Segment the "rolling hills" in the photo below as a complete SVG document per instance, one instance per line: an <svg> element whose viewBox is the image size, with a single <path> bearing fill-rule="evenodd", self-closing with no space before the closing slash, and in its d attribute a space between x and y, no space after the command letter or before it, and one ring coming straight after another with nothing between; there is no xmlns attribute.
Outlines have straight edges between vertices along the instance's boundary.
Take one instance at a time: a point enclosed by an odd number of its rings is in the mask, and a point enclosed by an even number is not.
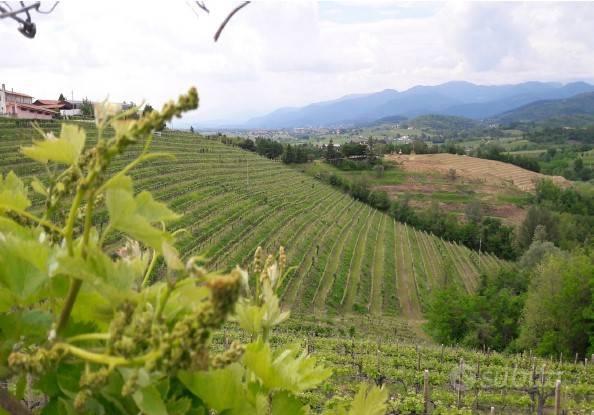
<svg viewBox="0 0 594 415"><path fill-rule="evenodd" d="M419 320L431 290L442 285L446 279L469 291L477 289L479 272L496 269L505 264L491 255L477 253L393 221L391 217L373 209L332 188L281 164L201 136L179 132L164 132L153 141L153 150L172 153L177 160L161 159L140 166L133 171L138 190L147 189L184 216L172 226L187 229L179 237L177 246L184 256L205 254L210 268L228 269L237 264L247 264L258 244L271 251L282 245L287 248L290 266L295 267L283 288L283 302L297 314L312 315L342 315L353 314L402 317ZM24 177L43 176L43 167L29 161L18 152L19 147L30 143L37 135L27 122L0 120L0 170L4 174L11 170ZM43 130L58 130L59 123L42 123ZM95 140L96 132L87 123L89 141ZM129 154L118 162L120 166L134 155Z"/></svg>

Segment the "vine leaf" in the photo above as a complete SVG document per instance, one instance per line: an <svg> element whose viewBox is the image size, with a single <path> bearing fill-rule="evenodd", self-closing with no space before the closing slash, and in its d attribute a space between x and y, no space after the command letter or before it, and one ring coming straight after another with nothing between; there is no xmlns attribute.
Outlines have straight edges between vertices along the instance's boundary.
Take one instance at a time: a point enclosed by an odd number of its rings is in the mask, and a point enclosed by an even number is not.
<svg viewBox="0 0 594 415"><path fill-rule="evenodd" d="M24 210L28 208L31 204L31 203L27 195L27 190L24 184L13 171L10 171L4 179L0 173L0 211L5 209Z"/></svg>
<svg viewBox="0 0 594 415"><path fill-rule="evenodd" d="M303 352L299 355L296 348L288 349L274 355L269 345L261 341L247 345L244 357L244 363L260 380L265 388L269 390L273 390L277 389L289 391L293 393L299 393L315 387L331 376L331 370L316 366L316 359Z"/></svg>
<svg viewBox="0 0 594 415"><path fill-rule="evenodd" d="M146 267L148 258L142 256L114 261L97 247L88 247L86 259L81 256L69 256L65 251L60 254L57 259L57 268L53 271L52 275L62 274L88 282L90 286L98 291L103 293L105 297L115 299L121 296L125 297L124 293L131 289L135 281L137 281L141 278Z"/></svg>
<svg viewBox="0 0 594 415"><path fill-rule="evenodd" d="M359 389L352 403L352 405L348 415L383 415L386 411L386 402L388 395L387 390L371 385L362 384Z"/></svg>
<svg viewBox="0 0 594 415"><path fill-rule="evenodd" d="M35 141L32 146L22 148L21 152L28 157L34 160L44 163L51 161L58 163L69 165L77 164L85 144L86 138L86 134L84 130L78 126L69 124L62 124L62 129L59 138L54 137L51 133L43 140Z"/></svg>
<svg viewBox="0 0 594 415"><path fill-rule="evenodd" d="M0 309L4 309L10 304L17 304L26 305L36 301L44 284L49 281L48 274L51 252L48 246L37 241L24 239L8 233L0 238Z"/></svg>
<svg viewBox="0 0 594 415"><path fill-rule="evenodd" d="M126 175L111 182L106 192L106 203L110 218L111 226L118 230L127 234L133 238L142 242L164 255L168 264L175 263L177 258L177 253L171 244L172 238L170 234L154 227L152 223L164 222L177 219L178 215L161 203L154 200L148 192L142 192L134 198L131 179ZM175 267L179 269L179 264Z"/></svg>
<svg viewBox="0 0 594 415"><path fill-rule="evenodd" d="M245 399L241 399L245 394L242 382L244 370L238 363L234 363L222 369L219 369L202 372L194 372L182 371L177 375L181 382L194 394L198 397L210 408L220 413L227 410L235 411L240 414L240 408L245 405Z"/></svg>
<svg viewBox="0 0 594 415"><path fill-rule="evenodd" d="M271 407L270 415L304 415L308 413L306 409L300 401L286 392L282 392L275 394L272 400Z"/></svg>
<svg viewBox="0 0 594 415"><path fill-rule="evenodd" d="M167 409L159 392L155 386L151 385L138 389L132 396L142 413L149 415L168 415Z"/></svg>

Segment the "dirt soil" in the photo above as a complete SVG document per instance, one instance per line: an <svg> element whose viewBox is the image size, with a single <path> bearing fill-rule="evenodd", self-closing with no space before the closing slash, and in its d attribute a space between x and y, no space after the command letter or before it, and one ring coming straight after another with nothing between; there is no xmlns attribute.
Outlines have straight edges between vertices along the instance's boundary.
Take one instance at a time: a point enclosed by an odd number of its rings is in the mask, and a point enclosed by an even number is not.
<svg viewBox="0 0 594 415"><path fill-rule="evenodd" d="M440 153L441 154L405 155L385 155L386 160L391 161L401 166L405 171L423 173L439 173L445 175L453 168L458 176L470 180L474 180L488 184L503 185L508 184L525 191L534 191L536 182L541 179L547 178L562 186L568 186L572 183L561 176L548 176L527 170L514 165L497 161L481 159L473 157Z"/></svg>

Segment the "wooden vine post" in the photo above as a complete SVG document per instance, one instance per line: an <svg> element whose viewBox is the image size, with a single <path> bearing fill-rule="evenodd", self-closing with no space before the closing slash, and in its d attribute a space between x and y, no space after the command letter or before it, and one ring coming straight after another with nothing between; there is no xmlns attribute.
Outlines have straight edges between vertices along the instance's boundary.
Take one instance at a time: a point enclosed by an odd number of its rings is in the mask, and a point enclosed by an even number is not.
<svg viewBox="0 0 594 415"><path fill-rule="evenodd" d="M424 383L423 387L424 407L424 414L427 415L429 412L430 397L429 380L429 373L428 369L424 369Z"/></svg>
<svg viewBox="0 0 594 415"><path fill-rule="evenodd" d="M459 409L461 406L462 390L463 376L463 372L464 362L462 358L460 359L459 370L458 382L457 401L457 405Z"/></svg>
<svg viewBox="0 0 594 415"><path fill-rule="evenodd" d="M561 415L561 380L557 378L555 386L555 415Z"/></svg>

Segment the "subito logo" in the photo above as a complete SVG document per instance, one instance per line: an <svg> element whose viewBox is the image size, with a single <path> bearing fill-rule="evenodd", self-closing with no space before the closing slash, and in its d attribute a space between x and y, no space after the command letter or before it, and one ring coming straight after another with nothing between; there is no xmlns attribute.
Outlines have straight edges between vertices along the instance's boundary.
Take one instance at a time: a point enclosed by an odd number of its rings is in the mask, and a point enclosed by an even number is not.
<svg viewBox="0 0 594 415"><path fill-rule="evenodd" d="M467 390L472 389L476 382L476 375L471 366L464 364L460 364L453 367L449 374L450 384L454 390L463 392Z"/></svg>

